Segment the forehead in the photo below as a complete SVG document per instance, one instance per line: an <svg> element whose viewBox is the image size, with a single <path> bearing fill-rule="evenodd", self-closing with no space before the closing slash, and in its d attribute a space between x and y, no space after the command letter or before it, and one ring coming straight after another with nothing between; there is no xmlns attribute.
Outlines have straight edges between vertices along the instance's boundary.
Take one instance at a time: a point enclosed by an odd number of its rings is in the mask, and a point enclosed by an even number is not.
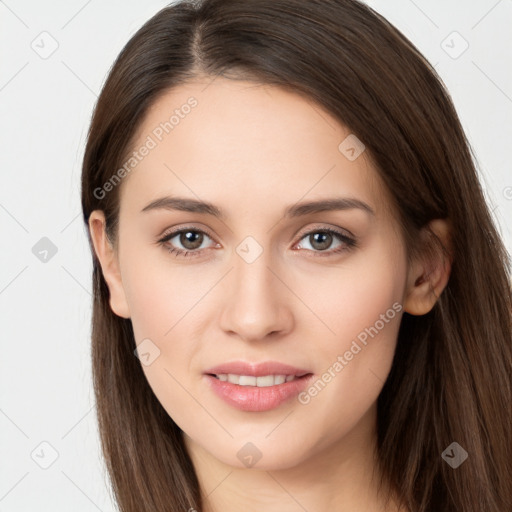
<svg viewBox="0 0 512 512"><path fill-rule="evenodd" d="M214 202L244 209L269 206L270 202L292 203L304 199L315 199L333 195L354 196L373 205L376 211L384 205L384 187L366 152L354 159L354 151L345 153L353 147L356 155L362 148L348 129L312 100L275 86L211 77L181 85L162 94L151 106L137 131L130 149L138 154L122 183L121 201L141 208L149 201L165 194L196 196Z"/></svg>

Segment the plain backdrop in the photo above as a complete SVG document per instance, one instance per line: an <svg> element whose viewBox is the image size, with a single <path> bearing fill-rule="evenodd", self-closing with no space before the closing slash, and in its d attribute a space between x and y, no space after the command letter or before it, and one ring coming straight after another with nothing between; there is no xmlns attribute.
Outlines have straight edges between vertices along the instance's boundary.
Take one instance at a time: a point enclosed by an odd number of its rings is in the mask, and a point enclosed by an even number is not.
<svg viewBox="0 0 512 512"><path fill-rule="evenodd" d="M163 1L79 0L66 1L0 0L0 166L1 180L0 197L1 255L0 276L1 345L0 368L0 512L45 510L60 511L115 511L99 448L90 367L91 257L81 216L79 183L85 139L92 111L108 70L125 43L145 21L168 3ZM449 90L474 151L486 195L508 249L512 251L512 176L509 157L512 140L512 0L445 1L379 0L368 3L398 27L435 66Z"/></svg>

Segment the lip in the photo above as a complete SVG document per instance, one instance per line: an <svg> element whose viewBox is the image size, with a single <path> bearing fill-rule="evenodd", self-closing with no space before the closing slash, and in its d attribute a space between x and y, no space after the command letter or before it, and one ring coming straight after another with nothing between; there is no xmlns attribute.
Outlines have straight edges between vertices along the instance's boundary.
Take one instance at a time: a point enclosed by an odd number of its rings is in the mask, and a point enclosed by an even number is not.
<svg viewBox="0 0 512 512"><path fill-rule="evenodd" d="M204 372L206 374L232 374L253 376L278 375L289 375L302 376L312 372L310 371L274 361L266 361L258 363L251 363L243 361L232 361L234 362L225 363L218 365L209 369Z"/></svg>
<svg viewBox="0 0 512 512"><path fill-rule="evenodd" d="M242 361L235 361L216 366L209 369L204 373L204 377L215 394L228 404L240 410L250 412L261 412L275 409L303 391L313 376L313 373L307 370L272 361L268 361L260 363L250 363ZM268 375L293 375L300 377L291 381L276 385L266 387L244 386L217 379L214 375L229 374L246 375L258 377Z"/></svg>

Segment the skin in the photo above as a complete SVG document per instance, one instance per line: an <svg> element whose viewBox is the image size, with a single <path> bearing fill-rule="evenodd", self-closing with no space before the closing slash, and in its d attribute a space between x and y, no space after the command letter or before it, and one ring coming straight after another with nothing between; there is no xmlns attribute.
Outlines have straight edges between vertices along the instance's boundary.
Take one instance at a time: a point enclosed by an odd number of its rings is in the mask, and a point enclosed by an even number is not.
<svg viewBox="0 0 512 512"><path fill-rule="evenodd" d="M365 152L351 162L337 147L351 132L319 106L301 96L271 86L217 78L213 81L198 80L171 90L157 100L139 128L133 147L139 148L156 127L193 95L199 103L122 181L118 247L111 247L104 235L104 213L93 211L88 225L110 292L110 305L115 314L132 320L136 343L149 338L161 354L143 370L158 400L181 429L200 482L207 511L325 511L385 511L383 497L377 490L378 467L373 452L376 436L376 401L391 368L402 312L418 315L428 313L448 281L450 266L439 254L406 264L406 252L388 193ZM211 391L202 372L210 367L231 360L262 361L270 359L310 370L318 378L350 348L352 341L396 303L403 307L329 383L305 405L295 398L268 412L243 412L227 404ZM336 197L353 197L370 205L374 215L357 208L309 214L289 219L283 217L285 208L298 202ZM169 194L210 201L227 212L223 221L209 214L159 209L140 213L149 202ZM157 241L172 228L205 229L214 236L204 235L200 256L177 256ZM353 234L358 246L333 254L344 242L334 236L323 251L310 235L328 227ZM248 235L262 247L262 254L250 264L235 251ZM254 467L247 468L236 455L249 441L263 454ZM443 220L432 221L431 228L447 246L449 228ZM186 239L175 236L166 247L191 248ZM388 510L399 510L392 502Z"/></svg>

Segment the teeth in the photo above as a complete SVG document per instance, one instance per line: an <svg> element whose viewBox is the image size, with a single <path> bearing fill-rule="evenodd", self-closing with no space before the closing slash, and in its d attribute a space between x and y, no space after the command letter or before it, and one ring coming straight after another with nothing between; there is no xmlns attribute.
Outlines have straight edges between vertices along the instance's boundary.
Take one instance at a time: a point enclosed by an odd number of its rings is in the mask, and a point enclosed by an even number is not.
<svg viewBox="0 0 512 512"><path fill-rule="evenodd" d="M266 376L261 376L256 378L256 385L259 387L266 387L274 385L274 380L275 380L274 376L270 375Z"/></svg>
<svg viewBox="0 0 512 512"><path fill-rule="evenodd" d="M292 381L296 378L294 375L270 375L257 377L253 376L230 374L219 374L215 376L220 380L243 386L269 387L270 386L277 385Z"/></svg>
<svg viewBox="0 0 512 512"><path fill-rule="evenodd" d="M274 383L275 385L282 384L285 382L286 378L286 376L284 375L276 375L274 378Z"/></svg>
<svg viewBox="0 0 512 512"><path fill-rule="evenodd" d="M239 376L234 374L228 374L227 377L228 382L235 384L239 384Z"/></svg>
<svg viewBox="0 0 512 512"><path fill-rule="evenodd" d="M257 382L257 378L254 376L241 376L240 375L238 384L244 386L256 386Z"/></svg>

